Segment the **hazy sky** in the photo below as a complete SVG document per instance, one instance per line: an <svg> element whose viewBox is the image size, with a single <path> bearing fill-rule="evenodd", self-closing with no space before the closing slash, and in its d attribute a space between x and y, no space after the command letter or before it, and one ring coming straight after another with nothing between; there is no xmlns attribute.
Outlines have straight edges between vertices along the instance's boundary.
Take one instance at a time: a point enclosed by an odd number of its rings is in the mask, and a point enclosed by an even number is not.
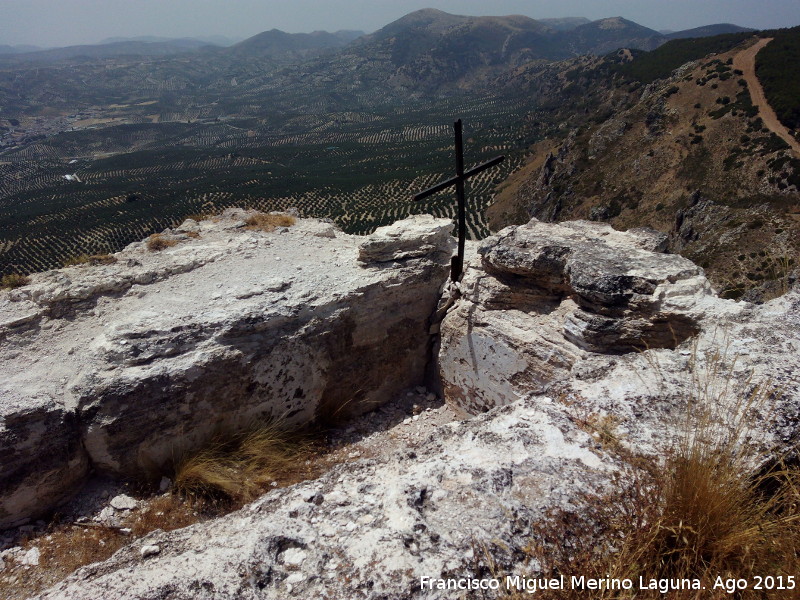
<svg viewBox="0 0 800 600"><path fill-rule="evenodd" d="M241 39L272 28L293 32L306 32L316 30L360 29L371 32L415 9L431 7L457 14L478 15L523 14L534 18L582 16L592 19L614 16L622 16L651 28L679 30L712 23L727 22L758 28L788 27L800 24L800 0L495 0L491 3L484 0L218 0L0 0L0 44L33 44L43 46L59 46L84 43L95 43L107 37L149 35L175 37L218 35Z"/></svg>

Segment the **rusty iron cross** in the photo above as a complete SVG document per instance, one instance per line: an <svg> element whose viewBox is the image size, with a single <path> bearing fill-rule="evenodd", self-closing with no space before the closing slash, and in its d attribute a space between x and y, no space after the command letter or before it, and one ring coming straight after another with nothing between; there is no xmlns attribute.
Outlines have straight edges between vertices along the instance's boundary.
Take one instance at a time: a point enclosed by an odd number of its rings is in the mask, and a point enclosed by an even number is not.
<svg viewBox="0 0 800 600"><path fill-rule="evenodd" d="M465 172L464 167L462 130L462 121L460 119L454 122L455 136L456 170L456 176L424 190L414 195L413 200L418 201L449 187L455 184L458 207L458 254L451 259L451 279L454 283L459 280L463 271L464 253L466 234L466 210L465 183L468 178L502 162L506 156L498 156Z"/></svg>

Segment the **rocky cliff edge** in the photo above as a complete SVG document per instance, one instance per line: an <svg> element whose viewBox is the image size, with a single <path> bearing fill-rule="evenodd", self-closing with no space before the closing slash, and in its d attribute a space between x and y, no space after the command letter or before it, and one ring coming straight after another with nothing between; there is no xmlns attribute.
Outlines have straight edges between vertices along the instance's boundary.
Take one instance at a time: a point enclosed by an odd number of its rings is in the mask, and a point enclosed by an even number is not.
<svg viewBox="0 0 800 600"><path fill-rule="evenodd" d="M276 490L225 518L167 533L155 532L123 549L106 562L84 567L40 597L45 598L369 598L453 598L452 591L421 588L421 577L475 577L497 572L528 574L521 562L534 523L544 520L552 509L578 510L587 494L602 493L624 465L617 448L659 456L675 438L690 406L699 404L723 421L742 405L735 400L759 382L770 388L769 401L747 416L749 439L767 451L784 452L796 442L800 343L800 290L761 306L718 299L699 268L683 258L661 253L662 239L651 231L617 232L605 225L581 222L557 225L534 222L505 230L481 243L460 284L448 286L442 305L452 304L440 327L439 371L448 401L461 419L435 409L408 418L355 444L351 459L314 480ZM353 263L342 272L361 272L354 247L342 259ZM391 261L366 268L381 272L405 268Z"/></svg>
<svg viewBox="0 0 800 600"><path fill-rule="evenodd" d="M319 410L343 410L355 414L374 408L408 387L422 383L430 351L429 322L447 274L453 241L450 221L417 215L364 239L346 235L330 224L307 219L268 232L247 225L249 213L231 209L219 217L198 222L190 221L151 240L130 245L105 265L72 267L34 275L30 285L0 294L0 360L5 375L0 386L0 525L9 526L46 511L74 492L90 471L134 478L153 477L185 453L205 443L214 432L240 429L263 418L278 418L291 425L312 421Z"/></svg>

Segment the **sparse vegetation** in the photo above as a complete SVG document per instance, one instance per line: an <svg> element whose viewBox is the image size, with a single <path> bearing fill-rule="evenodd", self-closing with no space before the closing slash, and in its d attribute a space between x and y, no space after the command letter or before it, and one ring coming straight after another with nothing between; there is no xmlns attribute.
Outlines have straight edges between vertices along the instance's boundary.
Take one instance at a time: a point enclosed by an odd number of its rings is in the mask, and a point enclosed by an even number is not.
<svg viewBox="0 0 800 600"><path fill-rule="evenodd" d="M618 455L632 462L630 468L615 479L613 491L598 497L588 497L578 511L554 510L547 521L534 525L531 545L525 550L531 563L539 566L543 577L582 575L593 578L630 579L635 581L633 590L608 589L591 592L593 600L659 599L684 600L720 599L731 597L729 589L714 587L717 577L748 580L750 589L736 593L736 599L776 598L774 589L755 590L753 584L767 574L786 583L789 575L796 576L800 563L800 471L779 460L767 468L758 450L750 446L748 424L756 412L764 410L771 390L747 380L740 385L731 384L732 367L726 367L722 358L713 355L702 376L695 375L694 392L689 400L685 428L664 460ZM641 591L637 588L640 577L646 582L653 580L699 579L706 590L671 591L665 595L657 589ZM587 590L569 589L539 591L537 597L549 600L576 600L585 598ZM786 589L779 597L797 597ZM528 597L522 592L511 597Z"/></svg>
<svg viewBox="0 0 800 600"><path fill-rule="evenodd" d="M307 433L289 429L276 422L270 422L242 433L232 434L220 434L214 437L204 449L181 460L176 467L175 486L178 493L202 505L233 507L239 506L261 494L273 484L282 485L308 479L316 473L315 456L321 452L321 445Z"/></svg>
<svg viewBox="0 0 800 600"><path fill-rule="evenodd" d="M166 237L162 234L153 234L147 239L146 244L148 250L155 252L177 245L178 241L174 239Z"/></svg>
<svg viewBox="0 0 800 600"><path fill-rule="evenodd" d="M10 273L12 274L4 275L0 281L0 288L5 289L13 289L27 285L29 282L29 278L26 276L14 273Z"/></svg>
<svg viewBox="0 0 800 600"><path fill-rule="evenodd" d="M67 259L64 264L65 267L86 264L94 266L113 264L117 262L117 260L112 254L102 254L94 255L80 254L80 255Z"/></svg>
<svg viewBox="0 0 800 600"><path fill-rule="evenodd" d="M199 223L200 222L211 219L219 215L219 211L213 210L206 210L206 211L195 213L190 214L185 217L185 219L190 219L195 221Z"/></svg>
<svg viewBox="0 0 800 600"><path fill-rule="evenodd" d="M296 222L295 217L287 214L270 214L258 213L248 217L245 221L246 228L265 231L272 231L279 227L292 227Z"/></svg>
<svg viewBox="0 0 800 600"><path fill-rule="evenodd" d="M168 531L188 526L204 519L204 514L178 495L168 493L149 500L144 508L132 511L119 527L112 527L93 522L77 523L60 523L56 521L45 534L27 540L22 547L26 550L35 546L40 550L40 565L33 569L16 566L11 558L6 558L7 564L4 577L0 577L0 597L10 600L21 600L36 594L66 577L80 567L107 559L119 549L133 540L156 530Z"/></svg>
<svg viewBox="0 0 800 600"><path fill-rule="evenodd" d="M30 539L22 545L24 549L35 546L40 550L40 565L37 569L15 568L13 562L8 564L14 575L0 579L0 596L14 600L26 598L54 584L82 566L107 559L122 546L155 530L168 531L188 526L203 520L235 510L270 489L288 485L317 476L330 463L320 436L309 429L289 429L274 420L240 433L219 433L200 451L186 456L176 465L172 492L145 499L142 507L132 511L118 526L112 527L93 522L79 523L55 523L46 534Z"/></svg>

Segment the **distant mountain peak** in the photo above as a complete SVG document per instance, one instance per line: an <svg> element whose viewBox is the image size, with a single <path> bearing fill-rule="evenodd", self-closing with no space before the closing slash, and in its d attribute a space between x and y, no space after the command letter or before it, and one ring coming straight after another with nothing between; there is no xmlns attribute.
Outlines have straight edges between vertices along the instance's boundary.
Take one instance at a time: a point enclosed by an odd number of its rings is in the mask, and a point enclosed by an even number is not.
<svg viewBox="0 0 800 600"><path fill-rule="evenodd" d="M609 30L614 30L623 29L630 26L635 26L642 27L637 24L622 17L618 16L616 17L611 17L598 20L594 22L600 29Z"/></svg>
<svg viewBox="0 0 800 600"><path fill-rule="evenodd" d="M751 31L755 31L754 29L742 27L734 24L726 23L719 23L690 29L673 32L665 35L669 39L680 39L700 37L706 37L723 34L735 33Z"/></svg>
<svg viewBox="0 0 800 600"><path fill-rule="evenodd" d="M311 33L290 33L274 28L255 35L227 49L230 53L238 55L267 56L279 56L304 55L328 49L342 47L364 33L359 31L341 31L334 33L319 30Z"/></svg>

